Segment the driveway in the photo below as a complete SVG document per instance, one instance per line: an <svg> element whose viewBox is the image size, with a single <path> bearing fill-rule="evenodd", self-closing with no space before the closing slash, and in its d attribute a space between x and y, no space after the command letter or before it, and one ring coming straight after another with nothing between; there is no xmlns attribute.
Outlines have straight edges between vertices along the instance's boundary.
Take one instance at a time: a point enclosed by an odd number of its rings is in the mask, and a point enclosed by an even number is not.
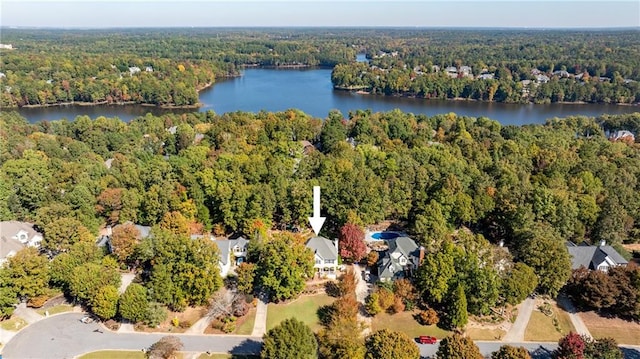
<svg viewBox="0 0 640 359"><path fill-rule="evenodd" d="M367 282L363 278L362 268L358 265L354 264L351 266L354 272L356 283L356 298L360 305L360 310L358 314L358 320L366 325L365 326L362 334L365 336L369 335L371 332L371 326L372 318L368 316L365 312L365 302L366 298L369 294L369 290Z"/></svg>
<svg viewBox="0 0 640 359"><path fill-rule="evenodd" d="M14 336L2 349L3 359L15 359L72 358L87 352L108 349L139 350L147 348L162 337L169 334L163 333L125 333L121 334L108 331L98 323L84 324L79 321L85 315L81 313L70 313L53 316L37 322L27 327ZM261 338L256 338L245 336L211 335L184 335L178 335L184 344L184 351L199 352L259 353L261 346Z"/></svg>
<svg viewBox="0 0 640 359"><path fill-rule="evenodd" d="M520 342L524 341L525 332L533 310L535 305L535 300L531 298L527 298L520 306L518 310L518 315L515 321L511 327L502 340L504 342L510 343L515 342Z"/></svg>

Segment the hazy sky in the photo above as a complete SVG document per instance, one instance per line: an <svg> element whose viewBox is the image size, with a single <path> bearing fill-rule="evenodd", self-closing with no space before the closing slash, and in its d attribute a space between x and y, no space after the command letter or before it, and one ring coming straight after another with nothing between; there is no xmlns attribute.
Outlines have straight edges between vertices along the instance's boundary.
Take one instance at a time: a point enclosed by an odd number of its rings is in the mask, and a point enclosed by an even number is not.
<svg viewBox="0 0 640 359"><path fill-rule="evenodd" d="M92 28L115 27L212 27L225 26L393 26L446 27L634 27L640 26L640 0L622 1L505 1L428 1L424 0L404 1L364 0L332 1L303 0L277 1L268 0L240 1L205 0L195 1L52 1L0 0L1 26L57 27L87 27Z"/></svg>

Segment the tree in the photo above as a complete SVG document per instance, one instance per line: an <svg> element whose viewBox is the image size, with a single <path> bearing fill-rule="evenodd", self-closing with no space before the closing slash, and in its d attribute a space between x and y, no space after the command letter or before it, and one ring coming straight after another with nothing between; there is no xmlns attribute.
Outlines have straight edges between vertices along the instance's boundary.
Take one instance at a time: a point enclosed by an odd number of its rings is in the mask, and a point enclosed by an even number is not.
<svg viewBox="0 0 640 359"><path fill-rule="evenodd" d="M483 357L475 343L469 338L456 333L452 334L452 335L441 340L436 355L436 359L483 359Z"/></svg>
<svg viewBox="0 0 640 359"><path fill-rule="evenodd" d="M388 289L383 287L379 287L377 291L378 297L378 302L380 307L382 311L388 311L394 303L395 297L392 291L388 290Z"/></svg>
<svg viewBox="0 0 640 359"><path fill-rule="evenodd" d="M145 316L144 323L151 327L157 327L161 323L167 319L167 312L165 308L161 303L153 302L149 304L147 312Z"/></svg>
<svg viewBox="0 0 640 359"><path fill-rule="evenodd" d="M423 297L430 303L440 303L449 291L449 283L455 274L454 257L454 244L449 240L445 240L440 251L425 255L423 262L418 268L416 281L416 285Z"/></svg>
<svg viewBox="0 0 640 359"><path fill-rule="evenodd" d="M407 279L404 278L393 281L393 290L396 297L400 298L405 305L412 307L415 303L417 296L415 288L412 283Z"/></svg>
<svg viewBox="0 0 640 359"><path fill-rule="evenodd" d="M364 241L364 231L358 226L347 222L340 230L339 245L340 251L340 255L345 261L353 263L358 262L366 255L366 245Z"/></svg>
<svg viewBox="0 0 640 359"><path fill-rule="evenodd" d="M110 257L106 257L103 264L94 263L92 262L83 264L73 269L69 287L72 295L78 299L88 301L94 296L101 287L111 285L119 288L121 280L120 275L117 270L115 263L109 263L106 259Z"/></svg>
<svg viewBox="0 0 640 359"><path fill-rule="evenodd" d="M594 340L590 338L583 338L585 341L585 351L584 349L585 358L592 359L624 359L624 354L618 345L616 341L612 338L602 338Z"/></svg>
<svg viewBox="0 0 640 359"><path fill-rule="evenodd" d="M9 273L8 269L0 267L0 319L3 319L7 317L11 316L15 308L15 306L18 302L17 294L10 281L9 277Z"/></svg>
<svg viewBox="0 0 640 359"><path fill-rule="evenodd" d="M124 262L132 256L136 247L140 242L141 236L140 231L131 223L127 223L120 225L113 228L111 238L111 244L112 252L120 262Z"/></svg>
<svg viewBox="0 0 640 359"><path fill-rule="evenodd" d="M149 311L149 304L147 294L147 289L141 285L136 283L131 283L120 297L119 302L119 312L122 317L134 323L136 323L146 319Z"/></svg>
<svg viewBox="0 0 640 359"><path fill-rule="evenodd" d="M165 213L159 225L163 229L168 231L176 235L187 236L191 234L188 221L180 212L175 211L173 212Z"/></svg>
<svg viewBox="0 0 640 359"><path fill-rule="evenodd" d="M502 345L499 350L491 354L491 359L531 359L529 352L523 347L515 347L508 345Z"/></svg>
<svg viewBox="0 0 640 359"><path fill-rule="evenodd" d="M2 270L7 272L3 277L18 297L28 299L33 298L46 293L48 288L49 276L49 263L46 257L39 254L37 249L33 247L29 247L18 251L14 256L8 258L5 269ZM2 284L0 287L9 287Z"/></svg>
<svg viewBox="0 0 640 359"><path fill-rule="evenodd" d="M412 339L408 337L405 333L394 331L387 329L382 329L367 337L365 344L366 350L365 359L376 359L380 358L397 359L420 359L420 354L419 349Z"/></svg>
<svg viewBox="0 0 640 359"><path fill-rule="evenodd" d="M366 257L366 264L368 267L372 267L377 264L377 263L379 259L379 254L377 251L373 250L369 252Z"/></svg>
<svg viewBox="0 0 640 359"><path fill-rule="evenodd" d="M324 121L320 135L320 140L322 144L322 149L326 152L330 152L337 148L339 143L346 141L346 135L347 131L345 126L343 123L343 116L339 111L333 110L329 114L328 118Z"/></svg>
<svg viewBox="0 0 640 359"><path fill-rule="evenodd" d="M538 288L540 292L552 295L556 295L569 278L571 269L571 263L568 252L564 245L564 243L555 231L550 226L540 223L536 228L523 231L519 236L519 241L522 243L518 252L519 259L533 269L538 277Z"/></svg>
<svg viewBox="0 0 640 359"><path fill-rule="evenodd" d="M105 320L109 319L115 316L117 312L119 292L118 294L118 288L112 285L102 286L96 293L95 296L90 299L91 308L92 312L102 319Z"/></svg>
<svg viewBox="0 0 640 359"><path fill-rule="evenodd" d="M462 285L458 285L451 295L448 306L446 316L445 316L448 327L452 329L458 328L462 328L466 325L468 320L467 305L466 297L464 289Z"/></svg>
<svg viewBox="0 0 640 359"><path fill-rule="evenodd" d="M55 253L65 252L69 250L74 243L81 242L88 242L93 243L96 237L78 220L74 218L60 218L47 225L44 230L44 239L42 243L43 249L49 250Z"/></svg>
<svg viewBox="0 0 640 359"><path fill-rule="evenodd" d="M242 262L235 270L237 277L237 290L241 292L241 293L250 294L254 292L255 272L256 267L254 263Z"/></svg>
<svg viewBox="0 0 640 359"><path fill-rule="evenodd" d="M181 350L184 345L178 337L174 336L165 336L155 343L150 346L146 354L148 359L166 359L173 358L177 352Z"/></svg>
<svg viewBox="0 0 640 359"><path fill-rule="evenodd" d="M366 310L369 315L374 316L383 311L379 303L379 301L380 301L378 292L373 292L366 298L365 307Z"/></svg>
<svg viewBox="0 0 640 359"><path fill-rule="evenodd" d="M538 285L538 279L533 269L525 264L518 261L514 266L503 278L501 291L504 299L508 304L516 305L523 301L526 297L532 293Z"/></svg>
<svg viewBox="0 0 640 359"><path fill-rule="evenodd" d="M263 347L261 353L261 358L266 359L278 359L317 358L318 344L313 331L304 323L294 318L290 318L285 320L278 325L267 332L263 338Z"/></svg>
<svg viewBox="0 0 640 359"><path fill-rule="evenodd" d="M586 345L583 337L576 333L571 332L559 340L558 344L558 348L553 352L552 357L556 359L583 359Z"/></svg>
<svg viewBox="0 0 640 359"><path fill-rule="evenodd" d="M295 297L304 289L305 283L305 278L311 277L313 270L313 255L310 250L303 245L296 243L291 236L284 235L270 240L265 243L256 266L257 281L259 288L265 292L271 300L279 301L289 299Z"/></svg>

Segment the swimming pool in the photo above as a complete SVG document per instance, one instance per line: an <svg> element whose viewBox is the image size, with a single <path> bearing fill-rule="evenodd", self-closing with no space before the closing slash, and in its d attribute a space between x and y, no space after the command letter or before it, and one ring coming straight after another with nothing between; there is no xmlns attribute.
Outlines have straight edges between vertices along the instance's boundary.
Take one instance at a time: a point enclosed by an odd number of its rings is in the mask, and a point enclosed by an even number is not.
<svg viewBox="0 0 640 359"><path fill-rule="evenodd" d="M396 238L400 236L398 233L394 232L376 232L371 235L372 238L378 240L385 240L392 239Z"/></svg>

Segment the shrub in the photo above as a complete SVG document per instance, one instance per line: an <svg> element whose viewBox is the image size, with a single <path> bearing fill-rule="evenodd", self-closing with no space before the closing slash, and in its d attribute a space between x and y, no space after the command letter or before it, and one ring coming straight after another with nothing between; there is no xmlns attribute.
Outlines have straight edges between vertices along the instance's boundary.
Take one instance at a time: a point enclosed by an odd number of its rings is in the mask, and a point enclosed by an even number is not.
<svg viewBox="0 0 640 359"><path fill-rule="evenodd" d="M388 311L394 303L395 297L393 293L393 292L384 288L379 288L381 289L377 292L378 294L378 302L380 307L382 311Z"/></svg>
<svg viewBox="0 0 640 359"><path fill-rule="evenodd" d="M247 314L249 310L249 305L244 300L240 299L233 303L233 315L237 317L241 317Z"/></svg>
<svg viewBox="0 0 640 359"><path fill-rule="evenodd" d="M379 296L377 292L375 292L371 294L366 298L365 308L368 314L372 316L376 315L382 311L382 309L379 303Z"/></svg>
<svg viewBox="0 0 640 359"><path fill-rule="evenodd" d="M227 316L229 317L225 317L222 321L222 325L221 330L225 333L231 333L235 331L236 329L236 322L237 318L233 316Z"/></svg>
<svg viewBox="0 0 640 359"><path fill-rule="evenodd" d="M396 296L394 300L394 302L390 309L394 313L399 313L404 311L405 309L405 305L402 298Z"/></svg>
<svg viewBox="0 0 640 359"><path fill-rule="evenodd" d="M34 308L40 308L49 300L49 296L45 294L43 294L29 299L27 303L28 306Z"/></svg>
<svg viewBox="0 0 640 359"><path fill-rule="evenodd" d="M422 311L416 315L416 320L421 324L426 326L430 325L434 325L438 323L439 322L439 318L438 314L434 309L430 308L427 309Z"/></svg>
<svg viewBox="0 0 640 359"><path fill-rule="evenodd" d="M179 328L186 329L190 328L192 325L192 323L190 321L186 320L179 323Z"/></svg>
<svg viewBox="0 0 640 359"><path fill-rule="evenodd" d="M161 303L154 302L149 304L145 317L144 322L147 325L151 327L155 327L167 319L167 312Z"/></svg>

